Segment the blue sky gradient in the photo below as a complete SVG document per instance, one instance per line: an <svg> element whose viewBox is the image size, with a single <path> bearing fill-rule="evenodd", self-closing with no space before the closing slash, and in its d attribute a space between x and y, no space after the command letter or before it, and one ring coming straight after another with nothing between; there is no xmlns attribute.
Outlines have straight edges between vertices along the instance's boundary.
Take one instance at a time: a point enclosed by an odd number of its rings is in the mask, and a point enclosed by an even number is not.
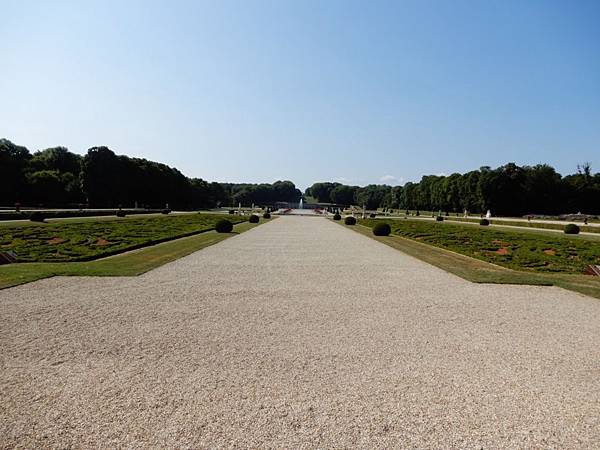
<svg viewBox="0 0 600 450"><path fill-rule="evenodd" d="M0 135L34 150L62 144L82 155L91 146L106 145L117 152L164 162L190 176L219 181L269 182L289 178L303 188L317 181L335 180L360 185L385 181L392 185L420 179L421 175L460 172L513 161L519 164L549 163L563 174L575 172L577 164L588 160L597 172L600 166L600 1L507 1L274 1L162 2L145 1L59 2L0 1L3 18L0 30Z"/></svg>

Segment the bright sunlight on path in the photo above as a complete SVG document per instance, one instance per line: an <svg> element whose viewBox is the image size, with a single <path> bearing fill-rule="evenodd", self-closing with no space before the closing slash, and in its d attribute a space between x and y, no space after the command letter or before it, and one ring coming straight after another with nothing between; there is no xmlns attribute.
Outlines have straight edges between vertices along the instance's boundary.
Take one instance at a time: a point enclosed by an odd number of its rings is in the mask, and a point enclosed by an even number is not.
<svg viewBox="0 0 600 450"><path fill-rule="evenodd" d="M600 441L600 301L558 288L471 284L323 218L283 217L136 278L54 278L0 291L0 447L270 447L427 447L460 448L595 447Z"/></svg>

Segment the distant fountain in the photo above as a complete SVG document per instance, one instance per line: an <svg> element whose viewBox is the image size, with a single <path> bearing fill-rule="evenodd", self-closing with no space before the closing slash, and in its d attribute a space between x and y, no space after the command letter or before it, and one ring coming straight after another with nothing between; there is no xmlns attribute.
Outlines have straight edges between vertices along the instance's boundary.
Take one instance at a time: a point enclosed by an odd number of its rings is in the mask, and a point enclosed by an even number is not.
<svg viewBox="0 0 600 450"><path fill-rule="evenodd" d="M299 203L299 209L303 209L303 200L301 196Z"/></svg>

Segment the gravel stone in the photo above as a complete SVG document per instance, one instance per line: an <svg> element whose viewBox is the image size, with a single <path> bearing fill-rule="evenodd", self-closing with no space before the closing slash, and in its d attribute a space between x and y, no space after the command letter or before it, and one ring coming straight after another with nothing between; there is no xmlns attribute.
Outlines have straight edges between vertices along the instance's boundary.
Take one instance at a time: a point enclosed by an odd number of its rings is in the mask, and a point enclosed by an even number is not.
<svg viewBox="0 0 600 450"><path fill-rule="evenodd" d="M600 441L600 301L555 287L472 284L323 218L282 217L138 277L81 278L57 277L0 291L0 448L114 448L347 447L374 448L598 448Z"/></svg>

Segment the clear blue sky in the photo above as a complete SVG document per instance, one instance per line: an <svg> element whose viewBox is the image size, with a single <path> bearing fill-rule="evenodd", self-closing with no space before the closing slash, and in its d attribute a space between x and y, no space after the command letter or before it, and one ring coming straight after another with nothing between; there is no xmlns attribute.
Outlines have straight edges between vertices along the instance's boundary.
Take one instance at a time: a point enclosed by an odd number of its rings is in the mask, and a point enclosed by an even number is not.
<svg viewBox="0 0 600 450"><path fill-rule="evenodd" d="M0 1L2 16L0 31L0 135L34 150L62 144L82 155L90 146L107 145L118 153L144 157L178 167L184 174L209 180L263 182L289 178L303 188L316 181L335 180L355 184L417 180L424 174L463 172L483 165L551 163L563 174L575 172L577 163L588 161L600 172L600 3L596 1L352 1L138 1Z"/></svg>

